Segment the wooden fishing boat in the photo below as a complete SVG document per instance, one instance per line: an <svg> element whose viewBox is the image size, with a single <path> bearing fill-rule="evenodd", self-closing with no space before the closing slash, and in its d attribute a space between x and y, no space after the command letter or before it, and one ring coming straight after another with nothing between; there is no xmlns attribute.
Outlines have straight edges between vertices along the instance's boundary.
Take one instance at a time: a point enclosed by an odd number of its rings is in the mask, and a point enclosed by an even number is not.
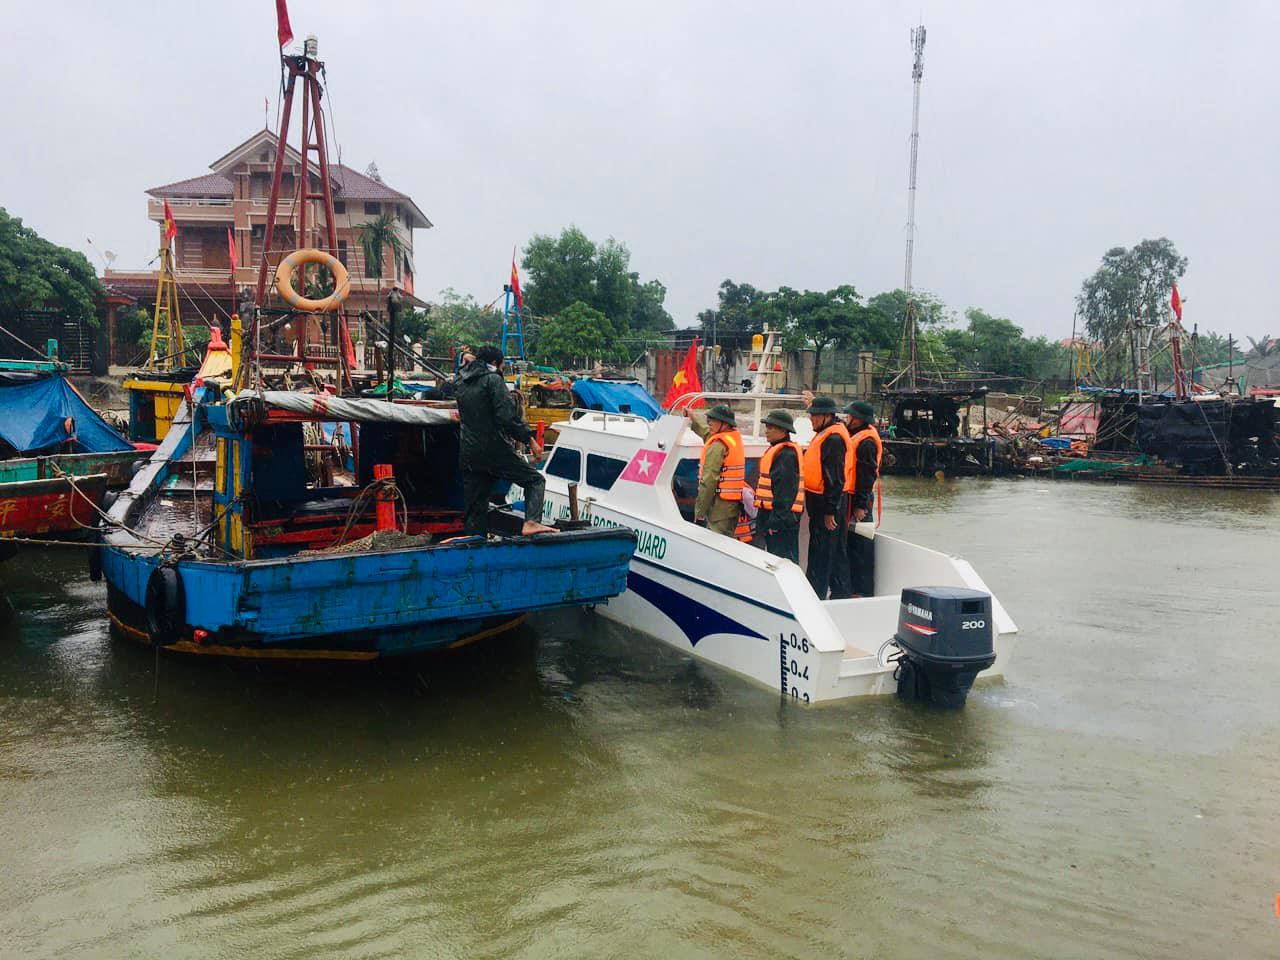
<svg viewBox="0 0 1280 960"><path fill-rule="evenodd" d="M457 469L457 410L419 402L342 398L283 391L249 392L223 402L217 384L200 388L197 405L182 408L165 441L111 509L102 557L112 621L126 636L173 651L227 656L350 660L420 653L458 646L514 625L530 611L605 602L623 591L636 538L630 530L567 529L537 536L462 537L461 489ZM313 469L316 444L305 443L306 426L323 422L357 423L360 453L352 476Z"/></svg>

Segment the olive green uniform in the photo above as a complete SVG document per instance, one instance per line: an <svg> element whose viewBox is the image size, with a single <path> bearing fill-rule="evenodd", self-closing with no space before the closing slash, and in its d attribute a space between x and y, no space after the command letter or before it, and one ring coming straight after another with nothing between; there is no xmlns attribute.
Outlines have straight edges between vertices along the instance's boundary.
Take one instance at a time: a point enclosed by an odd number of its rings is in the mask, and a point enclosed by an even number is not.
<svg viewBox="0 0 1280 960"><path fill-rule="evenodd" d="M724 443L714 443L707 451L702 465L694 511L695 520L705 519L710 530L731 537L735 536L742 502L721 499L716 493L727 449ZM691 416L691 428L704 442L712 434L708 425Z"/></svg>

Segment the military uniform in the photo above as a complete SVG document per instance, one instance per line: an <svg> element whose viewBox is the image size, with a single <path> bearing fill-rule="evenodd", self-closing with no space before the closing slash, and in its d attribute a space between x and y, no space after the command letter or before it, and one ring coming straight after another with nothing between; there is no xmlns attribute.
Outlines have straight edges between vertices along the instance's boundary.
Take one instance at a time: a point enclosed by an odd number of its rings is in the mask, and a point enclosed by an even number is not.
<svg viewBox="0 0 1280 960"><path fill-rule="evenodd" d="M874 540L857 534L852 519L853 511L866 510L866 519L874 518L875 490L878 479L883 447L879 433L874 424L874 409L863 400L846 405L844 412L864 424L858 429L849 428L854 461L849 508L851 516L851 523L846 537L850 596L874 596Z"/></svg>
<svg viewBox="0 0 1280 960"><path fill-rule="evenodd" d="M829 594L839 597L848 578L845 536L847 530L848 512L845 488L852 462L846 428L838 421L834 421L818 432L805 451L802 466L805 490L805 504L809 517L809 542L807 576L819 599L827 599ZM808 413L835 415L838 411L834 401L827 397L816 397ZM835 517L835 529L828 530L825 522L827 517Z"/></svg>
<svg viewBox="0 0 1280 960"><path fill-rule="evenodd" d="M745 484L745 457L740 434L735 430L713 434L709 425L691 416L690 421L691 429L705 442L699 474L698 491L694 507L694 520L705 519L709 530L728 536L742 536L742 488ZM715 406L708 413L708 418L729 424L733 423L732 414L726 407ZM750 539L749 529L745 539Z"/></svg>
<svg viewBox="0 0 1280 960"><path fill-rule="evenodd" d="M759 465L760 472L756 487L756 542L771 554L799 563L799 524L804 502L800 470L801 460L800 449L789 437L772 443L761 458ZM794 425L791 415L785 411L772 411L762 421L792 434Z"/></svg>
<svg viewBox="0 0 1280 960"><path fill-rule="evenodd" d="M533 429L519 418L505 382L498 370L480 360L474 360L463 369L457 381L456 396L461 423L460 459L465 507L464 527L468 533L485 535L488 531L489 498L496 480L507 480L523 487L526 519L541 523L546 481L542 474L518 456L511 445L511 441L527 442L534 437Z"/></svg>

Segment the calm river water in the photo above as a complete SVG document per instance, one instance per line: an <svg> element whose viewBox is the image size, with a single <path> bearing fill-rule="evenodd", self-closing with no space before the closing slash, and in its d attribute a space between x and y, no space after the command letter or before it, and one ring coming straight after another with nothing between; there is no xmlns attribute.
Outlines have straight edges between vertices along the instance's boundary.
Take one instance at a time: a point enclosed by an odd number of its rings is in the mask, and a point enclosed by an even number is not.
<svg viewBox="0 0 1280 960"><path fill-rule="evenodd" d="M0 626L0 955L7 957L551 957L1256 958L1280 956L1280 592L1280 496L1026 481L894 481L888 485L885 530L971 558L1022 628L1007 682L978 688L963 713L941 713L880 698L807 710L578 613L553 616L503 642L420 675L303 675L162 659L157 683L152 655L107 636L103 588L85 580L79 554L29 554L0 566L0 585L18 611Z"/></svg>

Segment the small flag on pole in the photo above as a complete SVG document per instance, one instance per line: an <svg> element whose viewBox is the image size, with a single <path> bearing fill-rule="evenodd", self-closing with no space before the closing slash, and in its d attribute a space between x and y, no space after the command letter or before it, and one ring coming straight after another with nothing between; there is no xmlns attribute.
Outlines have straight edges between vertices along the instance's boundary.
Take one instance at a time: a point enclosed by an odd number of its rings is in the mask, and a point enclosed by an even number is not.
<svg viewBox="0 0 1280 960"><path fill-rule="evenodd" d="M293 39L293 35L288 13L286 0L276 0L276 7L278 26L278 37L279 45L281 49Z"/></svg>
<svg viewBox="0 0 1280 960"><path fill-rule="evenodd" d="M230 268L233 274L238 266L238 255L232 230L229 226L227 229L227 236Z"/></svg>
<svg viewBox="0 0 1280 960"><path fill-rule="evenodd" d="M176 237L177 233L176 221L172 212L168 199L166 197L163 201L164 225L164 241L166 245Z"/></svg>
<svg viewBox="0 0 1280 960"><path fill-rule="evenodd" d="M519 278L515 254L514 248L511 268L510 285L516 303L517 309L523 309L523 298Z"/></svg>
<svg viewBox="0 0 1280 960"><path fill-rule="evenodd" d="M1182 322L1182 303L1176 283L1172 286L1171 307L1179 322Z"/></svg>

